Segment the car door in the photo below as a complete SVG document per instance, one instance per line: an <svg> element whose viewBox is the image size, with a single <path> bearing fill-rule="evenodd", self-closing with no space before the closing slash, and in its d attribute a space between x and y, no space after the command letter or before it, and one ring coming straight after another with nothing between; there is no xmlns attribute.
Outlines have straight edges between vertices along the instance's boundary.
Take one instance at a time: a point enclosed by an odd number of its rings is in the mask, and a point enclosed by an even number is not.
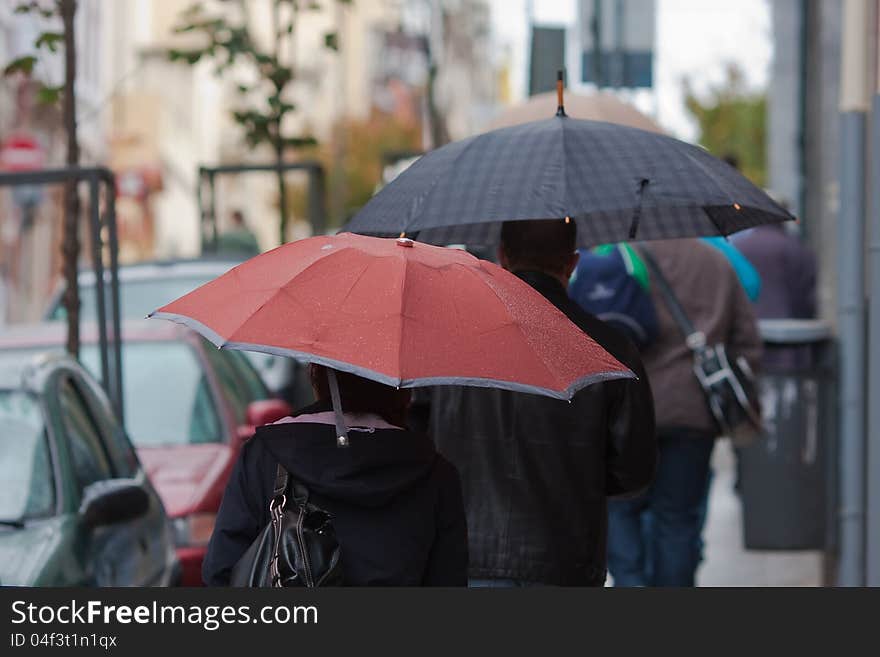
<svg viewBox="0 0 880 657"><path fill-rule="evenodd" d="M172 574L168 571L174 568L174 549L173 540L164 507L158 494L149 481L130 440L103 390L93 379L80 380L85 399L91 411L110 460L115 476L135 479L141 482L150 497L150 506L146 515L132 522L137 524L138 542L146 544L145 554L137 570L140 575L138 585L156 585L168 581Z"/></svg>
<svg viewBox="0 0 880 657"><path fill-rule="evenodd" d="M139 518L131 521L89 529L83 522L78 525L79 538L77 544L80 557L91 584L99 586L127 586L145 584L151 579L150 568L146 565L150 560L144 522ZM92 484L120 476L115 470L105 439L88 402L85 383L72 372L58 376L56 392L64 443L69 455L76 492L81 500L85 489Z"/></svg>

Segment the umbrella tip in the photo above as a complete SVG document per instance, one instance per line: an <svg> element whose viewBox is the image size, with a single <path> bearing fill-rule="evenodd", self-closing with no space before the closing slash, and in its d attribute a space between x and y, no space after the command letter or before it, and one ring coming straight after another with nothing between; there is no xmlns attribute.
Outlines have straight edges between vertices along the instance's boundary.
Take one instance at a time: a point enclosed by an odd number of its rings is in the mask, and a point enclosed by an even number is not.
<svg viewBox="0 0 880 657"><path fill-rule="evenodd" d="M563 93L564 85L564 74L562 69L557 71L557 80L556 84L557 92L557 99L558 103L556 115L558 117L565 117L566 115L564 108L564 91Z"/></svg>

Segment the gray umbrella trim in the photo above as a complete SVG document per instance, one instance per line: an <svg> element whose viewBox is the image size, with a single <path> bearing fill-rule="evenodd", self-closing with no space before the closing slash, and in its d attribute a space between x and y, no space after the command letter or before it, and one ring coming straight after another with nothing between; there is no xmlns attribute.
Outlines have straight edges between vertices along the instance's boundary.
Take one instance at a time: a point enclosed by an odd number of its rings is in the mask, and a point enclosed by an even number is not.
<svg viewBox="0 0 880 657"><path fill-rule="evenodd" d="M304 362L313 363L366 378L395 388L408 388L434 386L465 386L502 389L518 392L536 394L562 400L570 400L580 389L599 382L623 379L637 379L636 375L629 370L616 372L603 372L582 377L576 380L563 391L556 390L514 382L495 379L474 377L431 377L415 379L400 379L360 366L306 352L264 345L228 341L208 326L196 320L181 314L162 312L153 312L147 318L169 320L183 325L197 332L219 348L243 351L251 351L292 358Z"/></svg>

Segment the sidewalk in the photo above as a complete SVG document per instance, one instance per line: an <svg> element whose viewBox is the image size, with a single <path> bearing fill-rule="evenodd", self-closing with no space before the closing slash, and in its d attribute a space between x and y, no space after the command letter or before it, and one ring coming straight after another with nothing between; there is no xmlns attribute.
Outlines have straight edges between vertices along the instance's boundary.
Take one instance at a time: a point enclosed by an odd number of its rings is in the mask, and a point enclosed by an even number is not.
<svg viewBox="0 0 880 657"><path fill-rule="evenodd" d="M758 551L746 551L742 545L741 514L740 502L734 492L734 457L728 441L718 441L713 454L714 478L711 491L708 518L704 537L706 541L706 559L698 571L697 580L699 586L756 586L761 587L784 586L819 586L821 582L821 553L812 551L792 552Z"/></svg>

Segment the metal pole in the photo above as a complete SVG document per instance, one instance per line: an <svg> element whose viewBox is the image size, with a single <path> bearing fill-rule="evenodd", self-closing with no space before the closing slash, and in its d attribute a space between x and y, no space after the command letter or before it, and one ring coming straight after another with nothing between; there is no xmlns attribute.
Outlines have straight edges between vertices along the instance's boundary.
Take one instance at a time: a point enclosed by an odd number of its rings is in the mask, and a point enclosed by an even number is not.
<svg viewBox="0 0 880 657"><path fill-rule="evenodd" d="M527 46L525 56L525 71L526 69L524 95L527 98L532 95L532 86L533 73L532 66L534 46L534 0L526 0L525 5L525 13L527 36Z"/></svg>
<svg viewBox="0 0 880 657"><path fill-rule="evenodd" d="M111 399L115 406L120 423L124 424L124 400L123 377L121 316L118 271L118 236L115 207L116 192L115 181L111 174L105 177L106 194L105 221L107 226L110 256L111 315L113 344L113 354L114 368L112 376L112 390Z"/></svg>
<svg viewBox="0 0 880 657"><path fill-rule="evenodd" d="M860 586L864 584L865 406L865 286L864 274L865 200L865 152L867 97L866 89L867 19L868 0L845 0L842 42L841 79L841 134L840 209L838 239L838 317L840 352L840 546L838 582L842 586Z"/></svg>
<svg viewBox="0 0 880 657"><path fill-rule="evenodd" d="M325 181L323 168L319 165L309 168L309 180L310 184L309 195L309 211L312 228L314 235L323 235L326 231L325 190Z"/></svg>
<svg viewBox="0 0 880 657"><path fill-rule="evenodd" d="M203 168L199 167L197 178L196 190L197 196L197 206L199 225L200 252L204 254L206 243L206 212L204 204L203 182L204 174Z"/></svg>
<svg viewBox="0 0 880 657"><path fill-rule="evenodd" d="M807 233L811 228L807 222L803 220L806 215L807 173L807 114L810 53L809 52L809 35L812 3L808 0L801 0L799 14L799 39L800 43L798 68L799 76L798 106L797 153L797 190L795 202L795 214L800 220L801 238L807 240Z"/></svg>
<svg viewBox="0 0 880 657"><path fill-rule="evenodd" d="M603 50L601 41L602 27L602 0L593 0L593 21L591 26L593 34L594 75L596 86L600 89L605 86L604 76L604 70L601 59Z"/></svg>
<svg viewBox="0 0 880 657"><path fill-rule="evenodd" d="M101 370L101 383L110 397L114 393L109 374L109 358L105 298L105 285L103 261L103 247L101 235L99 184L99 179L96 173L92 173L88 177L90 200L89 210L93 257L93 264L96 282L95 287L95 296L97 304L97 323L99 335L99 339Z"/></svg>
<svg viewBox="0 0 880 657"><path fill-rule="evenodd" d="M874 9L873 34L875 57L875 77L871 134L871 216L869 255L870 265L869 366L869 398L875 401L869 405L868 431L866 553L866 585L874 587L880 586L880 402L880 313L880 1L876 1Z"/></svg>
<svg viewBox="0 0 880 657"><path fill-rule="evenodd" d="M215 254L218 250L219 242L218 225L216 211L216 183L214 171L208 171L209 191L209 226L211 233L212 242L210 252Z"/></svg>

